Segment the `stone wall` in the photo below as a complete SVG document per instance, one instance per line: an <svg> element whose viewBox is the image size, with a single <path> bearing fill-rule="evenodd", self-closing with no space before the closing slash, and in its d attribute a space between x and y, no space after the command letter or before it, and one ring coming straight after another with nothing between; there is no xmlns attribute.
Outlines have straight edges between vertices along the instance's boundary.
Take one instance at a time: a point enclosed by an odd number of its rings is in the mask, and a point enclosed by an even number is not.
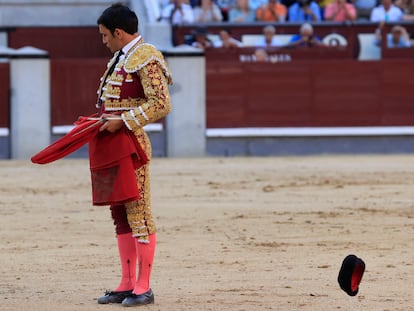
<svg viewBox="0 0 414 311"><path fill-rule="evenodd" d="M85 25L96 25L96 20L103 10L114 2L113 0L87 0L83 1L79 0L0 0L0 27L31 26L62 26ZM130 1L124 1L127 5Z"/></svg>
<svg viewBox="0 0 414 311"><path fill-rule="evenodd" d="M13 27L64 26L96 26L96 22L102 11L117 1L115 0L11 0L0 0L0 46L7 46L7 28ZM171 46L171 33L170 26L154 22L155 16L159 14L151 0L125 0L121 2L129 6L137 14L139 21L139 32L147 41L162 49Z"/></svg>

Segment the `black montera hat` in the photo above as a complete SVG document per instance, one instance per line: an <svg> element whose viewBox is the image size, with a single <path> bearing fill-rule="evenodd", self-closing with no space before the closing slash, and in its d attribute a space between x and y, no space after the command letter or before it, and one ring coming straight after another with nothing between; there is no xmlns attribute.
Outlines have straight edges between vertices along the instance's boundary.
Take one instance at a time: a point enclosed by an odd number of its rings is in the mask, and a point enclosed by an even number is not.
<svg viewBox="0 0 414 311"><path fill-rule="evenodd" d="M354 255L347 255L343 261L338 277L338 282L342 290L344 290L349 296L354 296L358 293L359 285L361 281L363 274L365 270L365 264L363 260Z"/></svg>

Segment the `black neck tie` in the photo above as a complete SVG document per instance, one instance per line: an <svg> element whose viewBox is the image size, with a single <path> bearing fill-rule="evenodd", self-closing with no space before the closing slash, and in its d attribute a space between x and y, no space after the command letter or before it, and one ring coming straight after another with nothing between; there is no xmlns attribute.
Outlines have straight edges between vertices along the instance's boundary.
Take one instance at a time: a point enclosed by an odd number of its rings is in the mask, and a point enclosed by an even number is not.
<svg viewBox="0 0 414 311"><path fill-rule="evenodd" d="M107 74L105 78L105 79L112 74L115 68L115 67L119 61L120 58L123 53L122 48L118 53L116 58L115 60L109 69Z"/></svg>
<svg viewBox="0 0 414 311"><path fill-rule="evenodd" d="M103 91L105 84L106 86L106 81L108 77L112 74L120 58L123 53L122 48L118 53L115 59L104 78L98 99L98 106L101 106L102 101L101 98Z"/></svg>

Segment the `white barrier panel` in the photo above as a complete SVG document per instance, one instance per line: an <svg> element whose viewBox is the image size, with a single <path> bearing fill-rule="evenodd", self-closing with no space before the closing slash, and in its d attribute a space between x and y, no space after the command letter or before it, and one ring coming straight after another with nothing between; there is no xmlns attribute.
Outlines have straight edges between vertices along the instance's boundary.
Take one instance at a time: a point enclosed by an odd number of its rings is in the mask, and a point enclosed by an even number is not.
<svg viewBox="0 0 414 311"><path fill-rule="evenodd" d="M16 50L10 57L11 108L10 106L11 117L10 122L11 150L11 157L15 159L28 159L34 154L45 147L50 144L51 137L50 128L51 124L50 115L50 62L47 52L34 48L28 47Z"/></svg>
<svg viewBox="0 0 414 311"><path fill-rule="evenodd" d="M252 128L215 128L207 129L206 132L207 137L212 138L216 138L223 137L230 138L251 137L255 138L270 137L274 138L279 137L324 137L331 136L333 137L348 136L409 136L414 135L414 126L359 126L354 126L352 127L298 127Z"/></svg>
<svg viewBox="0 0 414 311"><path fill-rule="evenodd" d="M172 110L166 119L167 137L167 157L190 157L205 156L206 152L206 112L205 103L206 99L205 78L205 58L202 52L187 47L182 50L177 49L172 52L167 52L167 62L172 73L174 85L170 87L172 106Z"/></svg>

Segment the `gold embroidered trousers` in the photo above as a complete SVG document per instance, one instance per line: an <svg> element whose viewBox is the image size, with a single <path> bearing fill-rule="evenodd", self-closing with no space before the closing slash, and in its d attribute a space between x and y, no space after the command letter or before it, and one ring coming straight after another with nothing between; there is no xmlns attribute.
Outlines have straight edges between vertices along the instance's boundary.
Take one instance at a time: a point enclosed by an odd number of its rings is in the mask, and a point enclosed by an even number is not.
<svg viewBox="0 0 414 311"><path fill-rule="evenodd" d="M122 206L111 206L112 215L116 228L117 233L120 234L119 228L125 227L127 221L133 236L137 238L140 243L149 243L148 235L155 233L156 231L151 209L151 197L150 184L149 163L136 170L136 180L140 195L140 200L129 202ZM152 152L151 144L148 136L143 129L139 129L134 132L138 141L147 155L151 160ZM126 213L126 217L122 216Z"/></svg>

